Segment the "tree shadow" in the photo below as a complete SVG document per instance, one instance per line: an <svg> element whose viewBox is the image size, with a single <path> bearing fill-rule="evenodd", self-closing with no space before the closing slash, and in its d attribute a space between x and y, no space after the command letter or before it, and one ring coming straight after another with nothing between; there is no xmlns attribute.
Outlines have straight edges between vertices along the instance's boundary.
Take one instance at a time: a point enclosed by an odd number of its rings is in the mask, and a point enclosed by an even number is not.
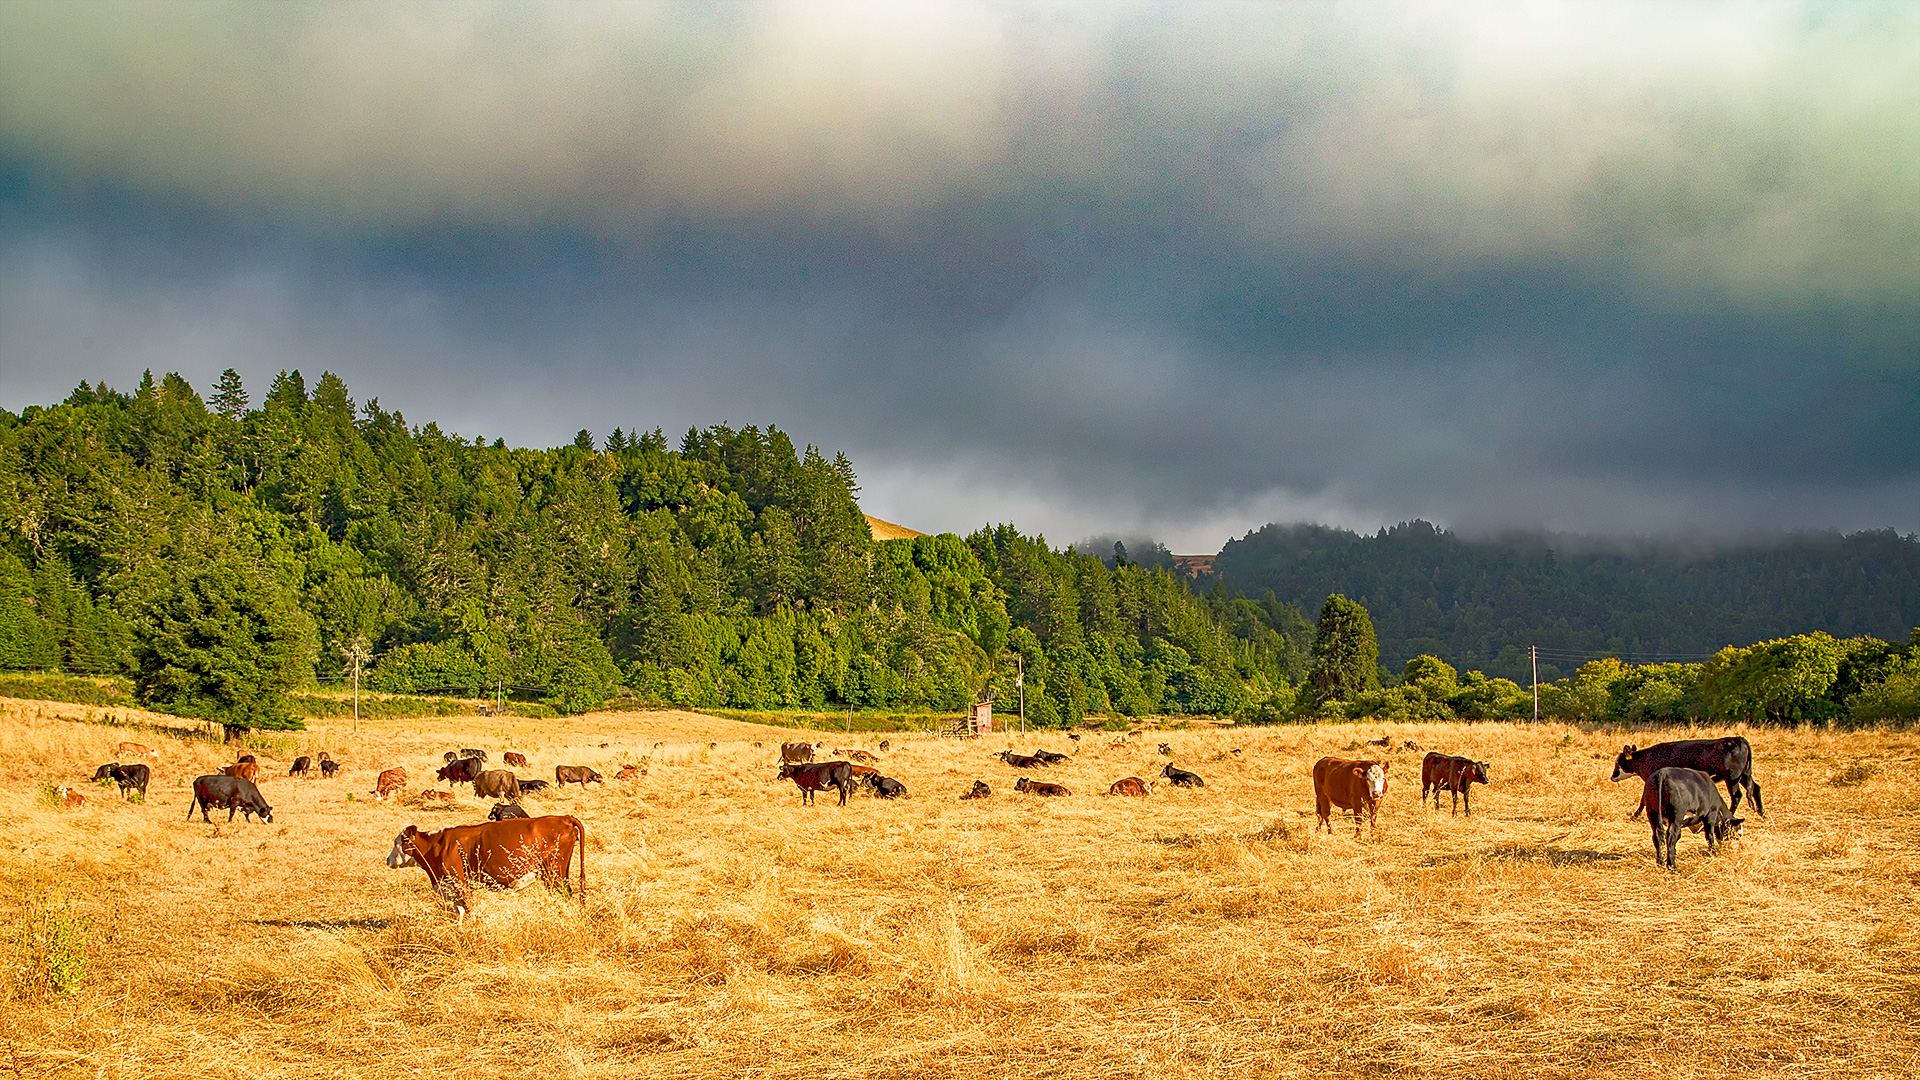
<svg viewBox="0 0 1920 1080"><path fill-rule="evenodd" d="M256 919L247 921L253 925L288 928L323 930L355 929L366 930L385 930L393 923L392 919L355 918L338 920L308 920Z"/></svg>

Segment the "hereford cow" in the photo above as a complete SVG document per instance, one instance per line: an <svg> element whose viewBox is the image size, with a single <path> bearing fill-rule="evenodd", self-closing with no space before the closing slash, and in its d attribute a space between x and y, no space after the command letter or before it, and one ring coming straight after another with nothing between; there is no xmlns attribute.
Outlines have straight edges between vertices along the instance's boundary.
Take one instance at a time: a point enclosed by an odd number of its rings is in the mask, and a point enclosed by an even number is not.
<svg viewBox="0 0 1920 1080"><path fill-rule="evenodd" d="M528 761L525 756L517 752L508 751L503 753L503 763L511 767L528 767Z"/></svg>
<svg viewBox="0 0 1920 1080"><path fill-rule="evenodd" d="M322 760L319 765L322 778L332 778L341 767L338 762L331 760Z"/></svg>
<svg viewBox="0 0 1920 1080"><path fill-rule="evenodd" d="M1353 812L1357 839L1361 833L1361 819L1363 810L1370 825L1377 829L1377 811L1379 802L1385 791L1388 763L1368 760L1349 760L1327 757L1319 760L1313 768L1313 775L1318 823L1315 832L1323 825L1331 833L1330 808L1335 806Z"/></svg>
<svg viewBox="0 0 1920 1080"><path fill-rule="evenodd" d="M220 769L222 775L243 780L250 784L257 784L259 775L259 768L256 762L250 761L243 761Z"/></svg>
<svg viewBox="0 0 1920 1080"><path fill-rule="evenodd" d="M781 760L783 764L787 763L798 764L809 763L814 760L814 745L804 742L787 742L782 744L781 751Z"/></svg>
<svg viewBox="0 0 1920 1080"><path fill-rule="evenodd" d="M1453 792L1453 813L1459 813L1461 800L1465 800L1467 815L1471 816L1471 801L1470 788L1473 783L1489 784L1486 764L1466 758L1430 752L1425 755L1422 766L1422 802L1425 807L1428 794L1431 790L1434 810L1439 807L1439 794L1443 791Z"/></svg>
<svg viewBox="0 0 1920 1080"><path fill-rule="evenodd" d="M1190 788L1205 786L1204 780L1198 775L1178 768L1169 763L1163 769L1162 774L1173 786Z"/></svg>
<svg viewBox="0 0 1920 1080"><path fill-rule="evenodd" d="M1016 783L1015 787L1016 791L1044 797L1068 796L1072 793L1066 786L1055 783L1031 780L1022 776Z"/></svg>
<svg viewBox="0 0 1920 1080"><path fill-rule="evenodd" d="M84 807L86 800L81 793L73 791L63 784L55 790L65 810L75 810Z"/></svg>
<svg viewBox="0 0 1920 1080"><path fill-rule="evenodd" d="M991 789L984 781L976 780L969 792L961 796L961 800L985 799L991 797Z"/></svg>
<svg viewBox="0 0 1920 1080"><path fill-rule="evenodd" d="M1671 870L1677 869L1675 851L1682 828L1704 832L1709 855L1714 854L1722 841L1738 838L1743 819L1733 818L1730 809L1722 799L1714 778L1704 771L1666 766L1654 772L1643 788L1641 810L1648 814L1657 863Z"/></svg>
<svg viewBox="0 0 1920 1080"><path fill-rule="evenodd" d="M1616 782L1632 774L1647 780L1659 769L1670 767L1695 769L1726 785L1730 801L1729 814L1737 810L1743 791L1750 796L1755 811L1765 817L1760 786L1752 777L1752 758L1750 745L1744 737L1735 736L1720 739L1686 740L1663 743L1639 750L1628 744L1617 757L1612 778ZM1638 818L1645 808L1636 808L1633 818Z"/></svg>
<svg viewBox="0 0 1920 1080"><path fill-rule="evenodd" d="M1121 795L1139 797L1145 797L1151 794L1154 785L1138 777L1129 776L1113 782L1108 791L1108 795Z"/></svg>
<svg viewBox="0 0 1920 1080"><path fill-rule="evenodd" d="M123 798L131 798L130 792L137 790L144 800L150 777L150 769L146 764L136 763L123 766L115 762L100 767L93 776L93 781L111 780L116 783Z"/></svg>
<svg viewBox="0 0 1920 1080"><path fill-rule="evenodd" d="M554 888L568 889L570 865L577 849L579 856L579 893L584 904L586 838L583 824L574 816L559 815L528 818L514 818L423 833L413 824L397 836L387 860L389 868L422 867L434 891L451 901L459 918L464 918L473 886L521 889L539 880Z"/></svg>
<svg viewBox="0 0 1920 1080"><path fill-rule="evenodd" d="M873 773L862 777L877 796L890 799L902 797L907 794L907 789L899 781Z"/></svg>
<svg viewBox="0 0 1920 1080"><path fill-rule="evenodd" d="M193 798L190 802L187 815L189 820L197 807L205 823L211 823L208 814L209 808L229 808L229 823L233 820L236 811L245 815L249 821L257 814L263 823L272 823L272 810L253 783L247 779L225 774L202 775L193 782Z"/></svg>
<svg viewBox="0 0 1920 1080"><path fill-rule="evenodd" d="M521 794L521 789L517 779L510 770L489 770L481 773L473 779L475 798L504 798L510 801L517 800Z"/></svg>
<svg viewBox="0 0 1920 1080"><path fill-rule="evenodd" d="M116 756L120 758L143 756L158 756L156 751L142 744L126 741L121 741L118 746Z"/></svg>
<svg viewBox="0 0 1920 1080"><path fill-rule="evenodd" d="M309 756L303 755L296 758L289 770L289 776L296 776L311 775L312 761Z"/></svg>
<svg viewBox="0 0 1920 1080"><path fill-rule="evenodd" d="M812 805L814 792L835 789L840 793L838 805L844 806L854 786L852 766L845 762L805 763L790 763L783 764L776 779L793 779L803 794L803 805Z"/></svg>
<svg viewBox="0 0 1920 1080"><path fill-rule="evenodd" d="M450 787L458 783L470 783L484 771L482 762L475 758L461 758L445 765L436 772L436 779L448 782Z"/></svg>
<svg viewBox="0 0 1920 1080"><path fill-rule="evenodd" d="M377 778L375 794L377 798L383 801L392 793L407 786L408 776L405 768L397 767L382 771Z"/></svg>
<svg viewBox="0 0 1920 1080"><path fill-rule="evenodd" d="M526 818L531 817L524 809L513 803L497 803L492 808L488 816L489 821L498 821L510 818Z"/></svg>
<svg viewBox="0 0 1920 1080"><path fill-rule="evenodd" d="M573 782L585 787L588 782L598 782L604 786L605 780L597 771L585 766L555 766L555 786L562 786L566 783Z"/></svg>

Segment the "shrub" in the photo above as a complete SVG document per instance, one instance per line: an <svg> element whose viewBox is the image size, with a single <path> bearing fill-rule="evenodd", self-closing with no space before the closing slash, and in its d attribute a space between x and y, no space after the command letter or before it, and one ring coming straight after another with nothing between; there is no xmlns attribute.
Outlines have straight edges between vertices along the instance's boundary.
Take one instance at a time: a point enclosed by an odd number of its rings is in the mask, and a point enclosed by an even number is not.
<svg viewBox="0 0 1920 1080"><path fill-rule="evenodd" d="M25 993L67 995L77 990L85 978L94 927L91 917L73 913L71 897L54 898L43 891L28 896L13 940L15 979Z"/></svg>

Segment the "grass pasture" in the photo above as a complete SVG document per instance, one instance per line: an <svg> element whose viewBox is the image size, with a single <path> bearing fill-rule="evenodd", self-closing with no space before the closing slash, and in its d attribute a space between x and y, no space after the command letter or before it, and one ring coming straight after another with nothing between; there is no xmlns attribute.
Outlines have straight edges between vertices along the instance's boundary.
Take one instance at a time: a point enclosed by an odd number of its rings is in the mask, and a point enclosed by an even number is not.
<svg viewBox="0 0 1920 1080"><path fill-rule="evenodd" d="M9 934L0 1004L0 1066L21 1077L1002 1077L1615 1077L1913 1076L1920 1065L1920 798L1920 735L1749 730L1770 815L1714 860L1688 833L1675 876L1654 869L1646 826L1627 822L1639 785L1605 780L1623 737L1551 725L1358 725L1152 733L1110 749L1111 736L1086 736L1072 762L1045 774L1075 794L1048 802L1011 793L1015 771L988 757L1004 747L1075 750L1063 735L961 742L894 735L882 769L910 787L910 799L802 807L794 786L772 781L781 730L686 713L600 714L563 720L463 716L316 726L263 754L274 825L186 823L187 778L231 759L223 746L170 733L163 719L116 710L131 726L86 723L81 707L0 700L0 796L12 814L0 851ZM539 891L483 895L459 925L415 869L388 871L383 861L398 830L481 820L487 806L464 794L449 806L367 801L377 769L404 764L417 792L446 748L525 752L538 776L561 764L647 763L644 779L527 801L532 810L579 815L590 833L585 907ZM1384 734L1491 763L1471 820L1418 807L1418 752L1396 751L1378 833L1313 833L1312 760ZM84 981L57 994L31 976L35 915L63 903L83 921ZM160 750L146 806L83 783L122 738ZM1158 772L1162 740L1209 786L1133 800L1101 795L1113 778ZM291 755L324 748L348 766L334 781L285 779ZM40 796L48 780L82 788L89 805L69 812ZM809 732L828 746L876 748L880 735ZM995 788L986 802L956 800L976 777Z"/></svg>

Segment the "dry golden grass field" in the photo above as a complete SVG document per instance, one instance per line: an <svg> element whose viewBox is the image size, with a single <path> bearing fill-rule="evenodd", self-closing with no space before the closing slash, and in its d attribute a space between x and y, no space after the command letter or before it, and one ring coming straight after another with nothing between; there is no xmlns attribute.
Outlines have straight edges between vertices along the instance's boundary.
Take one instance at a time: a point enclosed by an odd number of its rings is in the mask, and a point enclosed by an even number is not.
<svg viewBox="0 0 1920 1080"><path fill-rule="evenodd" d="M1645 825L1628 822L1640 785L1606 780L1623 735L1549 725L1341 726L1153 732L1115 749L1093 734L1049 778L1072 786L1073 796L1049 801L1012 794L1015 771L988 757L1005 746L1075 750L1063 735L962 742L894 735L882 769L910 787L910 799L802 806L796 788L773 779L781 731L686 713L608 714L549 721L472 717L318 725L263 752L273 825L185 822L188 778L232 759L226 747L154 728L161 718L38 702L0 701L8 983L0 991L0 1069L7 1077L1372 1077L1906 1077L1920 1074L1920 735L1749 730L1769 812L1716 859L1688 833L1677 875L1656 870ZM419 789L447 748L519 749L549 779L556 763L610 767L648 757L644 779L527 801L532 810L579 815L589 832L585 907L543 890L485 894L458 925L418 870L383 865L398 830L479 821L488 807L465 793L449 806L367 801L377 769L404 764ZM1491 763L1471 820L1418 805L1418 752L1395 750L1379 831L1314 835L1309 767L1316 758L1384 734ZM144 807L83 782L124 738L156 746L155 779ZM69 994L47 992L45 915L66 900L86 924L64 940L84 950L84 979ZM1208 786L1125 800L1101 794L1114 778L1158 772L1163 740ZM335 780L286 779L290 756L326 748L348 766ZM69 811L41 798L43 781L77 783L89 802ZM990 801L957 801L976 777L994 787Z"/></svg>

